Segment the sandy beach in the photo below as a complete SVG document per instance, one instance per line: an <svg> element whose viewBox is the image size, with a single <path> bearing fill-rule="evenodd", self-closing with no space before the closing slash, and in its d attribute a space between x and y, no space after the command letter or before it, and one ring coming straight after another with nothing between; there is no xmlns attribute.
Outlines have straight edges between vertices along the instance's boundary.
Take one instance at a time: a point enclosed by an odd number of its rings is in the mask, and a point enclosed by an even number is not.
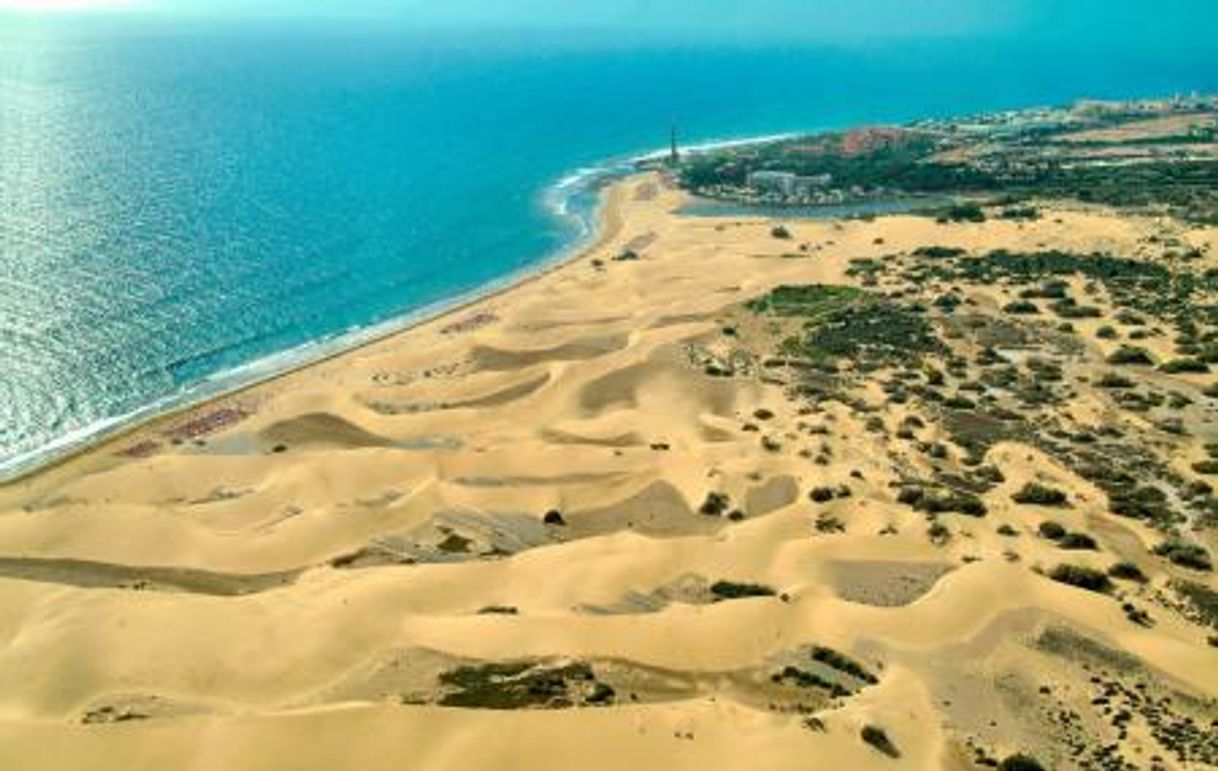
<svg viewBox="0 0 1218 771"><path fill-rule="evenodd" d="M922 216L790 221L778 238L773 219L678 217L684 194L654 175L635 176L608 190L600 243L560 266L398 334L132 431L0 490L0 767L18 769L707 769L969 769L1023 751L1061 768L1113 741L1136 767L1199 768L1218 757L1210 721L1218 717L1218 630L1170 589L1181 581L1218 595L1215 577L1153 556L1162 538L1143 521L1113 516L1105 493L1043 444L1006 435L984 446L984 463L1001 471L981 493L985 517L950 511L931 519L902 495L911 478L968 477L967 450L950 422L893 399L863 371L849 396L815 401L779 352L792 323L745 306L781 286L869 286L859 265L873 264L871 291L915 295L931 308L952 282L936 278L913 289L902 274L928 245L973 254L1053 250L1151 261L1164 234L1204 253L1196 270L1218 266L1218 230L1091 207L1054 205L1038 220L940 223ZM1057 355L1074 390L1053 410L1063 433L1110 424L1153 433L1152 422L1119 414L1096 384L1120 342L1096 338L1102 318L1077 320ZM1137 377L1192 399L1184 420L1198 435L1153 434L1154 445L1182 474L1200 457L1216 412L1200 374L1148 372ZM1136 565L1147 580L1093 593L1046 576L1063 561L1105 570L1118 561ZM1005 282L956 282L961 314L997 319L1018 290ZM1096 548L1067 552L1037 529L1048 518L1094 538ZM1065 492L1064 506L1015 500L1030 482ZM955 350L971 362L981 351L964 322ZM1170 335L1140 342L1158 362L1171 358ZM1028 341L993 345L1018 364L1033 355ZM1108 315L1117 304L1100 290L1086 295ZM1129 605L1149 611L1153 624L1131 623ZM1214 529L1195 535L1214 553Z"/></svg>

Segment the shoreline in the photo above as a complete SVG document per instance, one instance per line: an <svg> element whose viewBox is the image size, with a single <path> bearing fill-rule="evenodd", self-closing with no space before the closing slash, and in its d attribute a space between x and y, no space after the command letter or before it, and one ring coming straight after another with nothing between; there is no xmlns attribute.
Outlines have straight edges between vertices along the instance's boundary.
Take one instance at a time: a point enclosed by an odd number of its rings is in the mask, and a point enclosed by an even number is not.
<svg viewBox="0 0 1218 771"><path fill-rule="evenodd" d="M62 435L36 449L15 455L10 462L0 463L0 489L12 486L154 423L245 392L307 368L362 349L463 310L542 277L599 249L605 241L606 193L626 180L655 171L654 164L666 158L669 149L663 147L610 157L567 173L537 193L541 203L556 219L573 218L580 222L581 231L571 243L527 266L453 296L436 301L368 326L351 328L246 362L212 375L122 415L104 418ZM691 156L723 149L765 145L795 137L845 129L844 125L691 142L680 148L683 155ZM723 212L682 211L690 216L707 217L745 216L729 202L711 198L690 197L684 206L694 210L702 203L725 207ZM736 208L756 210L748 215L766 218L801 217L808 207L793 206L788 213L768 205L739 204ZM596 196L589 217L572 210L571 204L587 194ZM830 211L839 207L827 206L826 217L849 216ZM904 213L883 211L878 214Z"/></svg>
<svg viewBox="0 0 1218 771"><path fill-rule="evenodd" d="M614 198L631 180L650 173L641 169L627 172L616 163L596 168L607 175L588 189L596 198L589 221L590 230L573 244L532 265L448 299L435 302L394 318L367 327L338 334L328 340L311 342L270 355L227 371L218 378L201 381L195 388L201 389L171 396L128 414L103 421L104 427L95 430L81 429L30 453L19 456L17 461L0 470L0 489L11 488L158 423L251 391L305 370L370 347L434 322L438 322L529 284L579 261L600 249L615 237L621 226L620 201ZM270 365L265 372L247 379L238 377L243 371L260 369L260 364L282 357L290 359L281 366ZM292 353L314 346L324 348L317 355L291 360ZM570 175L546 190L543 194L562 185ZM563 210L557 216L573 216ZM643 156L634 156L631 162L639 161ZM210 383L216 384L211 390L204 387Z"/></svg>

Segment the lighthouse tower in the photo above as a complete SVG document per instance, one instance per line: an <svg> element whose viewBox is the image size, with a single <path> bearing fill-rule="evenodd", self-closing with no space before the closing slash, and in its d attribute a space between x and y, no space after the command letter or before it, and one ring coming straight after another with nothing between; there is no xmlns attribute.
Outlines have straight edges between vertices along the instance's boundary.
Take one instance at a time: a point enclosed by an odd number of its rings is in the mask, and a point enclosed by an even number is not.
<svg viewBox="0 0 1218 771"><path fill-rule="evenodd" d="M678 164L680 160L680 153L678 145L678 139L677 126L673 124L670 131L670 146L669 163L674 166Z"/></svg>

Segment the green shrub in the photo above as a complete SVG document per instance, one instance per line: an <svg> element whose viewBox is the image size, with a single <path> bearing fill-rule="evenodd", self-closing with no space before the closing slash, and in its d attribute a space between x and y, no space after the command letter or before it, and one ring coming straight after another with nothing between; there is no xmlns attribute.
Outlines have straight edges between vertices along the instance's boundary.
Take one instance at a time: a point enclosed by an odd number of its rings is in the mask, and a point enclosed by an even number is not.
<svg viewBox="0 0 1218 771"><path fill-rule="evenodd" d="M912 505L914 509L928 514L951 513L960 513L968 516L981 517L986 515L988 510L983 501L977 496L970 493L941 490L925 491Z"/></svg>
<svg viewBox="0 0 1218 771"><path fill-rule="evenodd" d="M957 257L966 254L966 250L961 248L938 246L924 246L918 248L913 251L913 255L920 257L935 259L945 259Z"/></svg>
<svg viewBox="0 0 1218 771"><path fill-rule="evenodd" d="M727 511L730 505L730 499L727 494L719 492L710 492L699 509L699 513L709 516L720 516Z"/></svg>
<svg viewBox="0 0 1218 771"><path fill-rule="evenodd" d="M1133 346L1123 345L1107 357L1108 364L1117 365L1150 366L1154 364L1154 360L1144 348Z"/></svg>
<svg viewBox="0 0 1218 771"><path fill-rule="evenodd" d="M1067 532L1065 528L1060 524L1054 521L1043 521L1038 527L1038 532L1040 536L1048 540L1057 541L1066 536Z"/></svg>
<svg viewBox="0 0 1218 771"><path fill-rule="evenodd" d="M1081 305L1071 298L1065 298L1052 303L1049 306L1052 311L1062 318L1073 319L1098 318L1102 316L1101 310L1097 307Z"/></svg>
<svg viewBox="0 0 1218 771"><path fill-rule="evenodd" d="M873 725L865 725L861 731L861 737L864 742L890 758L899 758L901 753L883 729Z"/></svg>
<svg viewBox="0 0 1218 771"><path fill-rule="evenodd" d="M1146 582L1147 578L1141 569L1136 565L1130 562L1124 561L1112 564L1108 570L1108 576L1121 580L1127 580L1142 583Z"/></svg>
<svg viewBox="0 0 1218 771"><path fill-rule="evenodd" d="M1058 542L1059 548L1070 550L1098 550L1098 544L1092 536L1083 533L1071 532L1063 536Z"/></svg>
<svg viewBox="0 0 1218 771"><path fill-rule="evenodd" d="M957 204L950 207L940 214L938 221L942 223L951 222L967 222L980 223L986 221L986 216L983 210L978 204L969 202Z"/></svg>
<svg viewBox="0 0 1218 771"><path fill-rule="evenodd" d="M1210 371L1209 365L1195 358L1179 358L1164 363L1159 367L1160 371L1171 374L1186 373L1206 373Z"/></svg>
<svg viewBox="0 0 1218 771"><path fill-rule="evenodd" d="M1096 383L1097 387L1116 390L1133 388L1135 384L1133 380L1116 373L1109 372L1104 374Z"/></svg>
<svg viewBox="0 0 1218 771"><path fill-rule="evenodd" d="M1029 482L1018 491L1012 495L1012 500L1017 503L1025 505L1036 505L1050 507L1061 507L1068 504L1068 498L1065 492L1034 482Z"/></svg>
<svg viewBox="0 0 1218 771"><path fill-rule="evenodd" d="M1112 585L1107 575L1090 567L1066 564L1060 564L1053 569L1049 576L1054 581L1101 594L1110 590Z"/></svg>
<svg viewBox="0 0 1218 771"><path fill-rule="evenodd" d="M710 590L716 601L775 596L777 591L769 587L759 584L743 583L721 580L716 582L711 586Z"/></svg>
<svg viewBox="0 0 1218 771"><path fill-rule="evenodd" d="M1197 473L1207 475L1218 475L1218 460L1213 459L1209 459L1193 463L1191 468Z"/></svg>
<svg viewBox="0 0 1218 771"><path fill-rule="evenodd" d="M855 660L833 649L821 646L815 646L810 654L812 659L869 684L877 684L879 679Z"/></svg>
<svg viewBox="0 0 1218 771"><path fill-rule="evenodd" d="M1159 544L1153 550L1155 554L1167 558L1172 564L1200 571L1211 571L1213 567L1211 557L1208 551L1200 545L1190 543L1177 539L1171 539Z"/></svg>
<svg viewBox="0 0 1218 771"><path fill-rule="evenodd" d="M1035 303L1029 300L1015 300L1017 301L1007 303L1002 308L1002 313L1009 313L1012 315L1032 315L1040 313L1040 307Z"/></svg>
<svg viewBox="0 0 1218 771"><path fill-rule="evenodd" d="M929 526L927 532L928 539L935 545L945 545L951 538L951 534L949 529L942 522L934 521Z"/></svg>
<svg viewBox="0 0 1218 771"><path fill-rule="evenodd" d="M824 503L832 500L835 496L835 492L832 487L815 487L809 494L810 500L817 503Z"/></svg>
<svg viewBox="0 0 1218 771"><path fill-rule="evenodd" d="M1035 758L1021 753L1017 753L1006 758L1001 761L998 766L999 771L1045 771L1045 769Z"/></svg>

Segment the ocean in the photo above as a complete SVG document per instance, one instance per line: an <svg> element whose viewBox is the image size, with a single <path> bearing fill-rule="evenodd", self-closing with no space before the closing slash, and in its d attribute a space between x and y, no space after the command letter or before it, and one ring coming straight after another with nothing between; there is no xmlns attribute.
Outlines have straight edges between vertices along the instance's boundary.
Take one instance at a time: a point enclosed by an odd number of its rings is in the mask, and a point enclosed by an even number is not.
<svg viewBox="0 0 1218 771"><path fill-rule="evenodd" d="M11 475L152 412L239 385L333 350L559 256L590 235L596 183L629 157L665 146L672 123L689 143L1065 102L1080 96L1123 98L1218 88L1218 75L1207 52L1039 48L1013 40L943 40L869 47L609 40L583 35L429 32L342 24L71 21L6 22L0 17L0 476Z"/></svg>

